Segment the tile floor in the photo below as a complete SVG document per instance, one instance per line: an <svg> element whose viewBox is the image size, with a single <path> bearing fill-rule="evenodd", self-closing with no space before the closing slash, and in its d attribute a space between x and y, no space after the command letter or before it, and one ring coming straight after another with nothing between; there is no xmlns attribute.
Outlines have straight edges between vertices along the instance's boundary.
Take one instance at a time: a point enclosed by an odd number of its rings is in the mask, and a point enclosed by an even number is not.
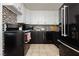
<svg viewBox="0 0 79 59"><path fill-rule="evenodd" d="M26 55L27 56L59 56L59 49L53 44L31 44L31 45Z"/></svg>

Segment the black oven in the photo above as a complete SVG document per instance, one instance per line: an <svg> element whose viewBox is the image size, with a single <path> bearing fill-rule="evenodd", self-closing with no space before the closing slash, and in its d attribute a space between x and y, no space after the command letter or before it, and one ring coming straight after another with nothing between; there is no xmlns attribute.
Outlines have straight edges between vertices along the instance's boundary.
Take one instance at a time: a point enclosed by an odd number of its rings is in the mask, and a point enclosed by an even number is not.
<svg viewBox="0 0 79 59"><path fill-rule="evenodd" d="M24 56L24 39L23 41L24 36L23 38L24 34L22 31L5 31L4 34L4 41L3 39L4 43L3 49L4 53L3 51L4 56Z"/></svg>
<svg viewBox="0 0 79 59"><path fill-rule="evenodd" d="M6 31L3 31L3 44L4 42L3 48L3 52L4 56L24 56L24 32L23 31L19 31L19 28L17 24L6 24L6 29L5 27Z"/></svg>

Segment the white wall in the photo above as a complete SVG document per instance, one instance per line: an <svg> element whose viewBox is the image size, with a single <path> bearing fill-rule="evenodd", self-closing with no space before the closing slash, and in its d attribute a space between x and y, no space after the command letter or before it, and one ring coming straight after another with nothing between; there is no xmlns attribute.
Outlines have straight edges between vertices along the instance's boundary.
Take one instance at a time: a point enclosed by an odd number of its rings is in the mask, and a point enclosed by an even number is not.
<svg viewBox="0 0 79 59"><path fill-rule="evenodd" d="M44 11L46 10L37 11L39 10L35 11L32 10L31 13L31 24L54 24L54 25L58 24L59 16L58 15L58 11L54 10L56 11L52 10L54 11Z"/></svg>
<svg viewBox="0 0 79 59"><path fill-rule="evenodd" d="M0 57L2 54L2 7L0 2Z"/></svg>

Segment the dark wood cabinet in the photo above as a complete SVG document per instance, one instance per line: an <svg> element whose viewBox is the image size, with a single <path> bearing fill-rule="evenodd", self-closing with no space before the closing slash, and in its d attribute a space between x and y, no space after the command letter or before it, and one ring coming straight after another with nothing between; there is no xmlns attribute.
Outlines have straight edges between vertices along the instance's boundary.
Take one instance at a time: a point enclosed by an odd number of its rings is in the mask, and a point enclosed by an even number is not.
<svg viewBox="0 0 79 59"><path fill-rule="evenodd" d="M59 36L59 32L53 31L47 31L46 34L46 38L48 42L48 43L53 44L51 43L56 44L57 44L57 40Z"/></svg>
<svg viewBox="0 0 79 59"><path fill-rule="evenodd" d="M48 44L57 43L57 39L59 35L58 32L50 31L33 31L31 32L32 36L31 34L32 38L30 43L33 44Z"/></svg>
<svg viewBox="0 0 79 59"><path fill-rule="evenodd" d="M32 31L31 34L32 38L30 42L32 44L43 44L47 43L46 36L46 31Z"/></svg>

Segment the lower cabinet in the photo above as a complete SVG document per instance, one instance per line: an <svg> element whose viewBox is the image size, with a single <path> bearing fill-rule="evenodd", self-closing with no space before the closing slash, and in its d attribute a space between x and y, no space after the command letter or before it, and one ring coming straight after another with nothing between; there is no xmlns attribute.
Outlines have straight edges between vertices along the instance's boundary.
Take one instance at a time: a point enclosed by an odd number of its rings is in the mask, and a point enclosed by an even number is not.
<svg viewBox="0 0 79 59"><path fill-rule="evenodd" d="M31 34L32 38L30 42L32 44L42 44L47 43L46 36L45 32L46 33L45 31L32 31Z"/></svg>
<svg viewBox="0 0 79 59"><path fill-rule="evenodd" d="M57 44L57 39L59 35L59 33L54 31L47 31L46 34L46 38L49 43L52 43Z"/></svg>
<svg viewBox="0 0 79 59"><path fill-rule="evenodd" d="M50 44L55 43L53 44L57 43L58 33L59 32L47 31L32 31L31 34L32 38L30 43L33 44Z"/></svg>

